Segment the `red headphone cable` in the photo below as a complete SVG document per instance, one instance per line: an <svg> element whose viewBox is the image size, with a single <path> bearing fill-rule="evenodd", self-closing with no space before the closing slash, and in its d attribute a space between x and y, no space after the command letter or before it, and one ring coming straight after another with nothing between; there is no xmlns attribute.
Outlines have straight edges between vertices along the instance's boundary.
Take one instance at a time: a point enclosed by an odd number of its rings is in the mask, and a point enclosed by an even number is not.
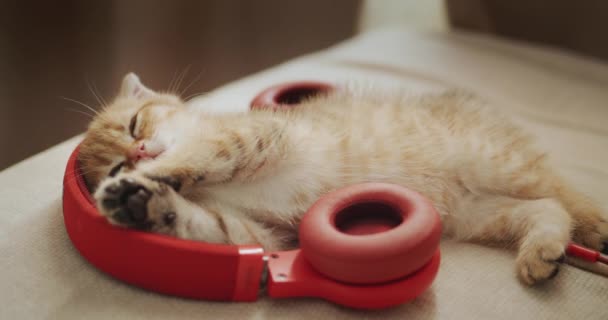
<svg viewBox="0 0 608 320"><path fill-rule="evenodd" d="M595 263L596 262L602 263L608 265L608 255L605 255L599 252L582 246L574 243L570 243L566 249L566 254L570 256L582 259L586 261Z"/></svg>

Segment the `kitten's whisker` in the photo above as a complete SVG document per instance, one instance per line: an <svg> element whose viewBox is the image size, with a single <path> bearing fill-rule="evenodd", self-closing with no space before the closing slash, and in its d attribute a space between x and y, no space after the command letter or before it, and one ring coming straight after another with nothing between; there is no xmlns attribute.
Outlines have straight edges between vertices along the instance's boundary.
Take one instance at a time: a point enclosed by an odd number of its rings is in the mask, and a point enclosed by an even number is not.
<svg viewBox="0 0 608 320"><path fill-rule="evenodd" d="M168 87L168 92L174 92L177 79L179 74L178 69L177 68L174 72Z"/></svg>
<svg viewBox="0 0 608 320"><path fill-rule="evenodd" d="M101 100L104 106L108 105L107 101L106 100L101 93L101 92L98 88L95 83L93 83L93 87L95 91L96 91L98 96Z"/></svg>
<svg viewBox="0 0 608 320"><path fill-rule="evenodd" d="M83 177L88 174L96 170L92 168L91 169L86 171L80 170L78 170L78 173L71 177L66 181L71 182L72 182L77 179Z"/></svg>
<svg viewBox="0 0 608 320"><path fill-rule="evenodd" d="M210 91L202 91L204 92L200 92L192 94L185 98L184 97L184 101L189 101L189 100L206 94Z"/></svg>
<svg viewBox="0 0 608 320"><path fill-rule="evenodd" d="M69 108L64 108L64 110L69 111L70 111L81 114L86 116L90 119L92 119L96 116L82 110Z"/></svg>
<svg viewBox="0 0 608 320"><path fill-rule="evenodd" d="M183 80L189 71L191 67L191 64L189 64L179 76L175 86L173 89L174 91L172 92L178 92L181 85Z"/></svg>
<svg viewBox="0 0 608 320"><path fill-rule="evenodd" d="M95 93L92 88L91 84L88 80L86 81L87 87L97 102L98 104L103 105L103 104L99 98Z"/></svg>
<svg viewBox="0 0 608 320"><path fill-rule="evenodd" d="M99 115L99 112L93 108L86 104L77 100L61 96L60 98L64 99L65 100L73 102L86 108L91 111L96 115Z"/></svg>
<svg viewBox="0 0 608 320"><path fill-rule="evenodd" d="M102 107L107 105L106 101L105 100L99 92L99 91L94 83L92 83L87 80L87 86L92 94L96 100Z"/></svg>
<svg viewBox="0 0 608 320"><path fill-rule="evenodd" d="M184 89L179 92L179 96L181 96L185 93L186 93L189 88L193 85L200 80L201 76L202 76L203 70L201 70L194 79L194 80L189 83Z"/></svg>

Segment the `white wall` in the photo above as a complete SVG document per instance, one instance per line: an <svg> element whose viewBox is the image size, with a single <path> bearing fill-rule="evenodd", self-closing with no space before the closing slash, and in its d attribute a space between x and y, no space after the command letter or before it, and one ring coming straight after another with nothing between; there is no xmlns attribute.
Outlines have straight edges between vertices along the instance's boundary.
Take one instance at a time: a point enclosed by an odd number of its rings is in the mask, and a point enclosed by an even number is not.
<svg viewBox="0 0 608 320"><path fill-rule="evenodd" d="M360 32L389 25L402 25L418 29L437 31L448 30L448 25L445 10L445 5L443 0L364 0L362 6L361 14L358 27Z"/></svg>

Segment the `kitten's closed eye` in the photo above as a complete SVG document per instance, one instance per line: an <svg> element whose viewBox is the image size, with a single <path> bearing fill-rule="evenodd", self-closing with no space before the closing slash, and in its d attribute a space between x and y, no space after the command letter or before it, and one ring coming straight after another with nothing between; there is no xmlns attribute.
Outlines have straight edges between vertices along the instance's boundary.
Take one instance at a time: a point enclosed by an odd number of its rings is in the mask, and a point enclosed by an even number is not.
<svg viewBox="0 0 608 320"><path fill-rule="evenodd" d="M129 131L130 135L134 138L137 138L135 133L136 129L139 112L137 112L131 119L129 125Z"/></svg>
<svg viewBox="0 0 608 320"><path fill-rule="evenodd" d="M125 161L122 161L111 169L108 175L111 177L113 177L117 175L124 166L125 165Z"/></svg>

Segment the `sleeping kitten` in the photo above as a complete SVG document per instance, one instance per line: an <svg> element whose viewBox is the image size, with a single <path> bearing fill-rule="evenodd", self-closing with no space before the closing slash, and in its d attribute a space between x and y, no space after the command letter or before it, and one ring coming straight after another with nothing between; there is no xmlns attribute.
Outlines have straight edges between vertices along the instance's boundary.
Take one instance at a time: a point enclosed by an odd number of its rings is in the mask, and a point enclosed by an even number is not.
<svg viewBox="0 0 608 320"><path fill-rule="evenodd" d="M517 274L524 283L533 284L555 276L570 239L599 250L608 235L608 223L596 206L561 180L545 161L545 154L533 147L529 137L474 97L454 91L442 94L378 96L364 92L339 92L311 99L289 111L253 111L246 113L210 114L186 108L178 96L154 92L142 85L136 75L128 74L123 81L120 93L91 123L80 149L79 161L100 211L111 223L188 239L231 244L259 243L269 251L284 248L295 239L298 221L310 206L326 192L355 183L370 181L395 183L417 190L431 200L441 216L445 233L458 239L487 243L504 242L518 246Z"/></svg>

